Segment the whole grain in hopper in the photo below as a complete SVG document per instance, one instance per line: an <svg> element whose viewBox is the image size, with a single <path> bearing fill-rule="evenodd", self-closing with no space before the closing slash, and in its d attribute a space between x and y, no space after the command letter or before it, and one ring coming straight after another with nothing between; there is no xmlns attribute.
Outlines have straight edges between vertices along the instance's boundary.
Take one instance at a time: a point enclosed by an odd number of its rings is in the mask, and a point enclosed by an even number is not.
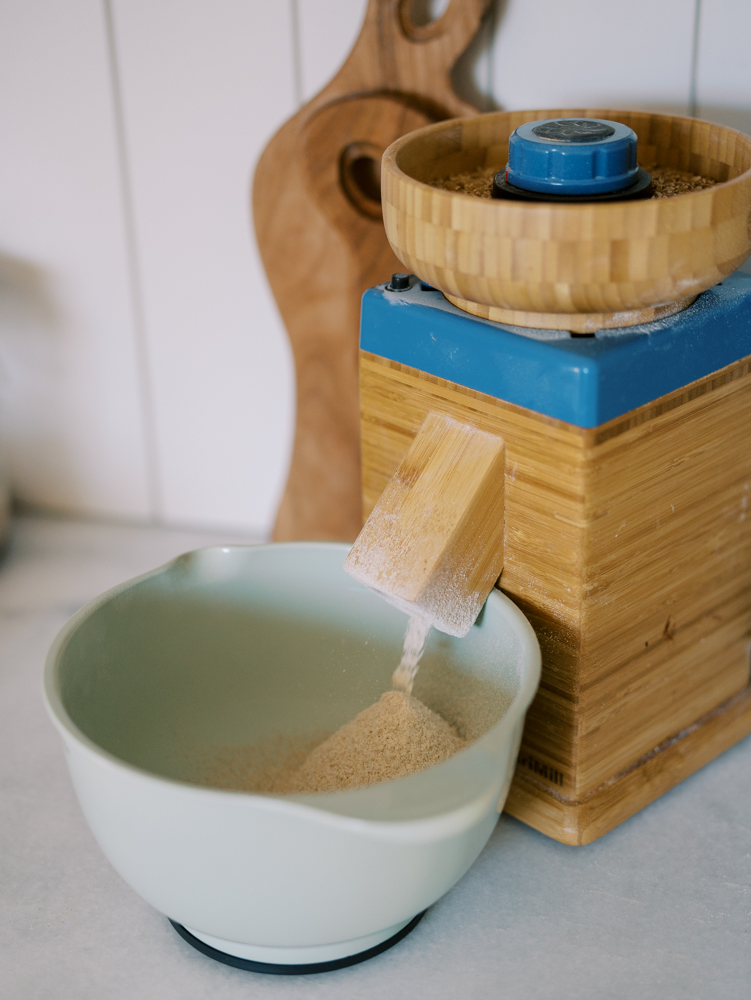
<svg viewBox="0 0 751 1000"><path fill-rule="evenodd" d="M478 197L491 199L492 193L493 179L500 167L481 167L474 170L457 173L445 178L433 179L429 183L433 186L444 190L467 193Z"/></svg>
<svg viewBox="0 0 751 1000"><path fill-rule="evenodd" d="M694 174L669 167L665 167L652 164L643 164L652 177L653 192L652 197L657 199L673 197L688 192L713 187L717 181L698 174ZM479 167L474 170L458 173L446 178L440 178L429 181L432 186L448 191L461 192L487 199L492 197L493 177L501 167Z"/></svg>
<svg viewBox="0 0 751 1000"><path fill-rule="evenodd" d="M688 192L708 188L715 185L716 181L698 174L694 174L673 168L654 165L649 165L644 168L651 174L654 193L652 198L668 198Z"/></svg>

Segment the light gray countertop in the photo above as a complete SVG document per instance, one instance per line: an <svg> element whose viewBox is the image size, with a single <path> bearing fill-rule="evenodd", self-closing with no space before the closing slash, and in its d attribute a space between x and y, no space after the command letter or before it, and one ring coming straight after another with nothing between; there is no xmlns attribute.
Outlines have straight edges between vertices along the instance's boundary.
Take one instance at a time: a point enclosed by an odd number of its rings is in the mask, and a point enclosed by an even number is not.
<svg viewBox="0 0 751 1000"><path fill-rule="evenodd" d="M570 1000L749 1000L751 989L751 738L745 740L598 842L578 849L560 845L504 815L480 858L456 887L430 909L419 926L395 948L359 966L305 977L265 976L222 966L192 950L157 913L124 884L99 851L77 805L64 763L61 744L41 705L41 669L48 646L67 618L96 594L194 547L244 539L196 532L25 518L15 521L10 548L0 569L0 992L2 1000L110 1000L227 1000L270 997L379 998Z"/></svg>

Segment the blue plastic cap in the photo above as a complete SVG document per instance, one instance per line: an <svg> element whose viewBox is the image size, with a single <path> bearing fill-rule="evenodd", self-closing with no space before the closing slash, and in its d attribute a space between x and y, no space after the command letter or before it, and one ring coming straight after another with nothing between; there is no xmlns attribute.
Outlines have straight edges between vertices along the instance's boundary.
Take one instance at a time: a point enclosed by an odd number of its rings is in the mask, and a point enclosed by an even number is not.
<svg viewBox="0 0 751 1000"><path fill-rule="evenodd" d="M509 139L509 157L506 173L507 183L528 191L569 195L587 195L612 192L627 188L636 182L638 173L637 152L637 137L633 130L618 122L596 119L573 119L550 119L530 122L518 127Z"/></svg>

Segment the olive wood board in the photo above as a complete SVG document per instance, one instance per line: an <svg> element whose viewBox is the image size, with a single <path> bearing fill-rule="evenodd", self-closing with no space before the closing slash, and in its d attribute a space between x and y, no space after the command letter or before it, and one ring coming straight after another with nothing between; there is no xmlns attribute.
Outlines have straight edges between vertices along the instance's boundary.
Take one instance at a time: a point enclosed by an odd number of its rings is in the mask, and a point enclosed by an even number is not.
<svg viewBox="0 0 751 1000"><path fill-rule="evenodd" d="M412 22L410 0L369 0L360 36L335 77L278 130L261 155L253 181L253 216L262 262L289 336L296 370L296 422L290 469L273 530L274 540L354 540L361 527L357 366L360 297L364 291L402 268L386 240L381 212L380 163L383 152L397 137L434 121L475 114L477 110L456 95L450 79L451 69L477 32L491 0L453 0L441 17L423 26Z"/></svg>

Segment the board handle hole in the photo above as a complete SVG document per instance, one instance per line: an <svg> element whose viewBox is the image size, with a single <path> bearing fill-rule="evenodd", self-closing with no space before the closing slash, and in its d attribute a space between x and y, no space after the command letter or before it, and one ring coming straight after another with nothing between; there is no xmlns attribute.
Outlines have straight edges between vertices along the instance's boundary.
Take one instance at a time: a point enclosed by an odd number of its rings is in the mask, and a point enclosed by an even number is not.
<svg viewBox="0 0 751 1000"><path fill-rule="evenodd" d="M342 187L348 199L361 213L373 218L381 219L381 162L382 150L371 143L356 142L345 147L340 157L340 178Z"/></svg>
<svg viewBox="0 0 751 1000"><path fill-rule="evenodd" d="M403 0L402 7L402 17L412 26L416 28L424 28L439 20L445 13L451 0Z"/></svg>

